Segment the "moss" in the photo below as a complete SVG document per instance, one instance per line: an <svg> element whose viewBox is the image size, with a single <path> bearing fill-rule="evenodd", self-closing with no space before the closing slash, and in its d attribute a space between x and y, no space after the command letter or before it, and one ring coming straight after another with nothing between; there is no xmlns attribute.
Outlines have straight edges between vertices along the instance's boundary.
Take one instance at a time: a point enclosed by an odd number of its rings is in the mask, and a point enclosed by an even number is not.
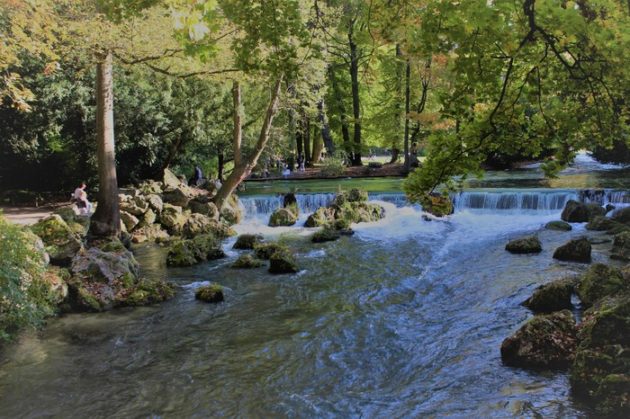
<svg viewBox="0 0 630 419"><path fill-rule="evenodd" d="M505 250L516 254L539 253L542 251L542 246L540 240L535 236L529 236L527 237L518 239L510 241L505 247Z"/></svg>
<svg viewBox="0 0 630 419"><path fill-rule="evenodd" d="M99 300L86 289L83 287L79 287L77 290L77 301L80 307L89 311L93 311L98 312L104 310L104 307Z"/></svg>
<svg viewBox="0 0 630 419"><path fill-rule="evenodd" d="M523 304L535 313L547 313L572 308L571 297L574 290L575 281L572 279L561 279L541 286L536 289L531 297L526 300Z"/></svg>
<svg viewBox="0 0 630 419"><path fill-rule="evenodd" d="M175 293L174 286L164 280L142 280L132 292L127 297L124 301L124 305L137 306L159 303L173 297Z"/></svg>
<svg viewBox="0 0 630 419"><path fill-rule="evenodd" d="M354 188L356 189L351 189L347 196L347 200L351 202L367 202L368 200L368 195L367 191L362 190L358 189Z"/></svg>
<svg viewBox="0 0 630 419"><path fill-rule="evenodd" d="M276 251L288 251L288 249L285 245L275 242L268 243L263 243L255 245L254 249L256 257L262 259L268 260Z"/></svg>
<svg viewBox="0 0 630 419"><path fill-rule="evenodd" d="M568 223L563 221L551 221L545 225L545 228L550 230L563 231L568 231L572 230L572 226Z"/></svg>
<svg viewBox="0 0 630 419"><path fill-rule="evenodd" d="M569 261L587 263L591 262L591 250L592 248L590 243L587 238L582 237L577 239L571 240L565 244L557 248L553 254L553 258L564 261Z"/></svg>
<svg viewBox="0 0 630 419"><path fill-rule="evenodd" d="M269 259L270 263L269 272L275 274L295 273L299 271L297 264L293 255L290 251L286 250L279 250L274 252Z"/></svg>
<svg viewBox="0 0 630 419"><path fill-rule="evenodd" d="M240 256L231 266L232 268L239 269L249 269L261 267L265 264L262 260L255 258L251 254L246 254Z"/></svg>
<svg viewBox="0 0 630 419"><path fill-rule="evenodd" d="M305 227L319 227L327 225L331 223L334 219L334 215L331 209L324 207L320 207L312 214L308 217L305 223Z"/></svg>
<svg viewBox="0 0 630 419"><path fill-rule="evenodd" d="M212 303L216 303L224 301L223 287L217 284L211 284L198 288L195 292L195 298L202 301Z"/></svg>
<svg viewBox="0 0 630 419"><path fill-rule="evenodd" d="M263 238L262 235L254 234L243 234L238 237L233 247L235 249L247 250L254 249L255 245L262 242Z"/></svg>
<svg viewBox="0 0 630 419"><path fill-rule="evenodd" d="M332 228L326 227L319 230L313 235L311 239L314 243L318 243L338 240L341 236L339 232Z"/></svg>
<svg viewBox="0 0 630 419"><path fill-rule="evenodd" d="M441 217L449 215L453 213L454 209L453 204L450 198L446 195L441 195L433 193L435 194L423 195L420 199L420 203L422 206L423 210L436 216Z"/></svg>
<svg viewBox="0 0 630 419"><path fill-rule="evenodd" d="M621 271L613 267L598 263L590 267L581 277L577 288L577 292L582 302L587 306L591 306L598 300L604 297L618 293L622 291L630 289L630 283L623 278Z"/></svg>
<svg viewBox="0 0 630 419"><path fill-rule="evenodd" d="M172 243L168 251L167 258L167 266L180 267L191 266L197 263L198 260L192 245L192 241L188 240L179 240Z"/></svg>
<svg viewBox="0 0 630 419"><path fill-rule="evenodd" d="M290 226L294 225L297 221L297 217L294 212L287 208L279 208L271 214L269 222L269 226L273 227L284 226Z"/></svg>

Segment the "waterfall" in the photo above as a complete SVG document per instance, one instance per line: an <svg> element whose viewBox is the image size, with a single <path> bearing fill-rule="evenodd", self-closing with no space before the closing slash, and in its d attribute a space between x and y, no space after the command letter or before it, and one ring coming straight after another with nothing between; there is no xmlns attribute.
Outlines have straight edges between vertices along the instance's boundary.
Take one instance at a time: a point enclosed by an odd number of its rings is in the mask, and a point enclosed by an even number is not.
<svg viewBox="0 0 630 419"><path fill-rule="evenodd" d="M520 191L486 191L482 192L472 191L466 191L452 195L454 206L456 212L467 209L478 209L498 211L505 210L527 210L550 211L558 211L563 209L567 201L572 200L578 200L580 196L574 191L570 191L562 190L558 191L550 190L522 190Z"/></svg>
<svg viewBox="0 0 630 419"><path fill-rule="evenodd" d="M255 217L268 216L277 209L282 207L283 203L283 195L259 195L257 196L247 196L239 198L244 209L247 217ZM297 203L301 214L313 213L317 208L330 205L336 194L334 193L318 193L314 194L296 194Z"/></svg>

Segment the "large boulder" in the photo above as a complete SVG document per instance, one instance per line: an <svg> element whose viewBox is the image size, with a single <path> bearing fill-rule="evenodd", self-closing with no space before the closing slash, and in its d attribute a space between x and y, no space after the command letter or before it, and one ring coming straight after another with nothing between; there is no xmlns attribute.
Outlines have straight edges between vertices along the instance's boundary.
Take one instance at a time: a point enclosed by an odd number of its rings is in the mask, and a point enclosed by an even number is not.
<svg viewBox="0 0 630 419"><path fill-rule="evenodd" d="M598 300L604 297L614 295L626 291L630 291L630 279L624 278L621 271L614 267L599 263L590 267L581 277L576 290L579 297L583 304L588 307L592 305Z"/></svg>
<svg viewBox="0 0 630 419"><path fill-rule="evenodd" d="M589 219L589 211L586 204L573 200L569 200L566 204L561 214L561 220L568 222L587 222Z"/></svg>
<svg viewBox="0 0 630 419"><path fill-rule="evenodd" d="M312 214L308 217L305 223L305 227L322 227L334 223L334 211L332 208L324 207L320 207Z"/></svg>
<svg viewBox="0 0 630 419"><path fill-rule="evenodd" d="M188 205L191 211L191 212L205 215L212 219L219 220L220 213L216 205L212 202L210 200L209 196L205 195L200 195L190 201Z"/></svg>
<svg viewBox="0 0 630 419"><path fill-rule="evenodd" d="M119 242L111 242L82 251L76 255L72 261L71 271L72 277L69 281L71 303L75 309L86 311L101 311L108 310L117 306L147 304L161 301L173 295L173 287L161 280L139 279L139 266L132 254ZM132 300L128 302L129 296L133 296Z"/></svg>
<svg viewBox="0 0 630 419"><path fill-rule="evenodd" d="M139 224L140 227L149 226L153 224L157 221L157 215L154 211L153 209L149 208L142 217Z"/></svg>
<svg viewBox="0 0 630 419"><path fill-rule="evenodd" d="M242 219L243 215L240 203L237 196L232 193L224 204L220 211L220 217L226 222L231 225L238 224Z"/></svg>
<svg viewBox="0 0 630 419"><path fill-rule="evenodd" d="M591 261L591 245L588 239L583 237L577 239L571 240L565 244L557 248L553 254L553 258L563 261L570 261L588 263Z"/></svg>
<svg viewBox="0 0 630 419"><path fill-rule="evenodd" d="M545 226L546 229L560 231L568 231L572 230L572 226L568 223L563 221L550 221L552 222L548 222Z"/></svg>
<svg viewBox="0 0 630 419"><path fill-rule="evenodd" d="M607 231L615 229L619 226L623 225L617 222L612 219L605 216L596 216L587 223L586 228L587 230L596 231Z"/></svg>
<svg viewBox="0 0 630 419"><path fill-rule="evenodd" d="M159 214L162 212L164 204L162 199L159 195L153 194L151 194L146 196L146 200L149 206L155 213Z"/></svg>
<svg viewBox="0 0 630 419"><path fill-rule="evenodd" d="M448 216L454 212L454 207L452 201L449 196L442 195L435 193L423 195L420 199L420 203L422 206L423 210L438 217Z"/></svg>
<svg viewBox="0 0 630 419"><path fill-rule="evenodd" d="M168 204L164 204L163 209L160 215L160 224L164 226L170 232L175 233L179 233L185 222L186 218L181 207Z"/></svg>
<svg viewBox="0 0 630 419"><path fill-rule="evenodd" d="M195 292L195 299L210 303L216 303L224 301L223 287L217 284L212 284L198 287Z"/></svg>
<svg viewBox="0 0 630 419"><path fill-rule="evenodd" d="M70 274L67 269L54 266L48 266L43 277L43 282L46 286L47 300L56 305L58 305L64 302L68 296L68 287L67 283L70 279Z"/></svg>
<svg viewBox="0 0 630 419"><path fill-rule="evenodd" d="M177 240L170 245L167 256L167 265L177 267L191 266L204 261L218 259L225 257L225 254L221 247L220 241L213 234L202 234L188 240Z"/></svg>
<svg viewBox="0 0 630 419"><path fill-rule="evenodd" d="M247 250L253 249L257 244L262 243L263 239L262 235L256 234L243 234L238 237L233 247L234 249Z"/></svg>
<svg viewBox="0 0 630 419"><path fill-rule="evenodd" d="M571 371L570 378L573 394L584 399L595 407L599 414L609 417L630 417L630 296L626 294L612 298L608 297L598 301L595 305L584 313L584 319L580 327L579 336L580 342Z"/></svg>
<svg viewBox="0 0 630 419"><path fill-rule="evenodd" d="M232 268L239 269L249 269L261 267L265 264L262 260L256 258L250 254L246 254L239 256L237 260L231 265Z"/></svg>
<svg viewBox="0 0 630 419"><path fill-rule="evenodd" d="M141 222L138 218L131 214L125 211L120 210L120 218L124 225L125 225L126 231L130 232Z"/></svg>
<svg viewBox="0 0 630 419"><path fill-rule="evenodd" d="M190 201L194 196L192 191L189 187L183 186L175 188L168 188L163 192L162 197L163 202L182 207L182 208L187 207Z"/></svg>
<svg viewBox="0 0 630 419"><path fill-rule="evenodd" d="M81 242L73 231L63 219L58 215L53 215L41 220L31 227L32 231L41 238L45 246L46 252L49 254L51 263L62 266L68 266L76 253L80 251L83 247Z"/></svg>
<svg viewBox="0 0 630 419"><path fill-rule="evenodd" d="M319 243L338 240L341 236L340 232L333 228L329 227L325 227L315 232L311 239L315 243Z"/></svg>
<svg viewBox="0 0 630 419"><path fill-rule="evenodd" d="M181 184L181 180L169 169L165 169L164 171L162 184L165 189L168 188L176 188L180 186Z"/></svg>
<svg viewBox="0 0 630 419"><path fill-rule="evenodd" d="M161 225L157 224L151 224L135 229L131 234L131 241L134 243L143 243L149 241L154 241L158 243L162 243L167 241L171 238L168 233L162 229Z"/></svg>
<svg viewBox="0 0 630 419"><path fill-rule="evenodd" d="M505 249L511 253L519 254L536 253L540 253L542 250L542 246L540 240L535 236L529 236L522 238L516 239L511 241L506 244Z"/></svg>
<svg viewBox="0 0 630 419"><path fill-rule="evenodd" d="M254 247L255 254L257 258L268 260L272 255L274 253L278 251L289 251L288 247L282 244L275 242L268 243L264 243L256 244Z"/></svg>
<svg viewBox="0 0 630 419"><path fill-rule="evenodd" d="M297 217L293 211L289 208L279 208L271 214L269 222L269 226L273 227L284 226L290 226L294 225L297 221Z"/></svg>
<svg viewBox="0 0 630 419"><path fill-rule="evenodd" d="M191 214L187 217L182 230L183 236L187 238L192 238L200 234L206 234L212 232L214 229L214 225L216 222L204 215L196 213Z"/></svg>
<svg viewBox="0 0 630 419"><path fill-rule="evenodd" d="M504 340L501 346L501 356L504 364L515 367L549 369L567 369L574 360L577 343L575 321L571 312L566 309L552 314L535 316L523 325L515 334Z"/></svg>
<svg viewBox="0 0 630 419"><path fill-rule="evenodd" d="M279 250L274 252L269 259L270 263L269 272L273 274L278 274L295 273L299 271L295 258L291 252L286 250Z"/></svg>
<svg viewBox="0 0 630 419"><path fill-rule="evenodd" d="M610 258L625 261L630 261L630 231L625 231L614 236L613 245Z"/></svg>
<svg viewBox="0 0 630 419"><path fill-rule="evenodd" d="M143 195L148 195L154 194L158 195L162 193L163 191L163 183L152 180L146 180L139 185L139 189Z"/></svg>
<svg viewBox="0 0 630 419"><path fill-rule="evenodd" d="M613 212L612 217L613 220L624 224L630 225L630 207L624 207Z"/></svg>
<svg viewBox="0 0 630 419"><path fill-rule="evenodd" d="M568 309L572 309L571 297L574 291L575 284L575 280L567 278L553 281L547 284L539 286L529 298L523 302L523 305L531 310L535 313L548 313Z"/></svg>

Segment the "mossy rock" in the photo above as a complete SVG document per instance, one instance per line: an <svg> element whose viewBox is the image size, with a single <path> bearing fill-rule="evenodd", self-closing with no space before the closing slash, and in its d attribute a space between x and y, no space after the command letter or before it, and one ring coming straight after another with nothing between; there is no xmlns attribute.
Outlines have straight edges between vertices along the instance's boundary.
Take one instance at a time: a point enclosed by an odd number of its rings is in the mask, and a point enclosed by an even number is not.
<svg viewBox="0 0 630 419"><path fill-rule="evenodd" d="M167 300L173 297L175 293L174 285L162 280L148 280L144 279L139 282L132 291L128 294L123 303L129 306L141 306L159 303Z"/></svg>
<svg viewBox="0 0 630 419"><path fill-rule="evenodd" d="M249 254L245 254L238 257L238 258L231 266L232 268L239 269L250 269L257 268L262 266L266 263L261 260L256 258Z"/></svg>
<svg viewBox="0 0 630 419"><path fill-rule="evenodd" d="M546 229L558 231L568 231L572 230L572 226L568 223L563 221L550 221L552 222L548 222L545 226Z"/></svg>
<svg viewBox="0 0 630 419"><path fill-rule="evenodd" d="M553 254L553 258L563 261L569 261L587 263L591 262L591 252L592 248L590 243L587 238L582 237L577 239L571 240L565 244L557 248Z"/></svg>
<svg viewBox="0 0 630 419"><path fill-rule="evenodd" d="M613 295L630 290L630 282L624 278L620 270L608 265L597 263L590 267L582 276L577 287L577 293L584 305L589 306L593 305L596 301L604 297Z"/></svg>
<svg viewBox="0 0 630 419"><path fill-rule="evenodd" d="M210 234L201 234L192 239L193 244L195 248L195 251L200 261L207 260L212 260L219 259L225 257L225 254L221 247L220 241L214 235Z"/></svg>
<svg viewBox="0 0 630 419"><path fill-rule="evenodd" d="M235 249L245 250L249 250L254 249L255 245L262 243L263 239L262 235L256 234L241 234L237 239L233 247Z"/></svg>
<svg viewBox="0 0 630 419"><path fill-rule="evenodd" d="M209 303L218 303L224 301L223 287L217 284L210 284L198 288L195 292L195 299L203 301Z"/></svg>
<svg viewBox="0 0 630 419"><path fill-rule="evenodd" d="M630 225L630 207L626 207L614 211L612 215L612 219L617 222L625 224Z"/></svg>
<svg viewBox="0 0 630 419"><path fill-rule="evenodd" d="M336 229L325 227L315 232L311 239L315 243L319 243L338 240L342 236Z"/></svg>
<svg viewBox="0 0 630 419"><path fill-rule="evenodd" d="M325 207L320 207L312 214L308 217L305 223L305 227L310 227L308 228L317 227L322 227L327 225L334 221L334 215L333 210Z"/></svg>
<svg viewBox="0 0 630 419"><path fill-rule="evenodd" d="M242 210L238 198L235 194L231 194L227 200L223 207L220 211L220 216L224 221L230 225L238 224L242 219Z"/></svg>
<svg viewBox="0 0 630 419"><path fill-rule="evenodd" d="M287 246L276 242L271 242L269 243L264 243L256 244L254 247L255 254L257 258L266 260L270 259L272 254L278 251L288 251Z"/></svg>
<svg viewBox="0 0 630 419"><path fill-rule="evenodd" d="M573 200L569 200L565 205L565 207L562 212L561 217L562 220L568 222L587 222L589 219L589 210L584 203Z"/></svg>
<svg viewBox="0 0 630 419"><path fill-rule="evenodd" d="M170 244L167 256L167 266L178 267L183 267L195 265L199 260L193 244L191 240L178 240Z"/></svg>
<svg viewBox="0 0 630 419"><path fill-rule="evenodd" d="M367 202L369 197L367 191L362 190L356 188L352 189L351 189L347 195L347 200L350 202Z"/></svg>
<svg viewBox="0 0 630 419"><path fill-rule="evenodd" d="M574 360L577 343L575 321L571 312L566 310L550 314L535 316L523 325L515 334L504 340L501 346L501 356L505 365L525 368L542 369L567 369Z"/></svg>
<svg viewBox="0 0 630 419"><path fill-rule="evenodd" d="M271 214L269 222L269 226L273 227L284 226L290 226L294 225L297 221L297 217L293 211L287 208L279 208Z"/></svg>
<svg viewBox="0 0 630 419"><path fill-rule="evenodd" d="M630 231L626 231L618 234L614 237L610 258L625 261L630 261Z"/></svg>
<svg viewBox="0 0 630 419"><path fill-rule="evenodd" d="M273 274L278 274L295 273L299 271L295 258L291 252L287 250L279 250L274 252L269 259L270 263L269 272Z"/></svg>
<svg viewBox="0 0 630 419"><path fill-rule="evenodd" d="M433 194L429 194L427 195L423 195L420 199L420 203L422 206L423 210L437 217L443 217L452 214L454 211L454 207L452 201L449 196L445 195Z"/></svg>
<svg viewBox="0 0 630 419"><path fill-rule="evenodd" d="M68 206L66 207L61 207L54 211L54 214L58 215L67 223L73 222L77 216L77 214L74 209L73 207Z"/></svg>
<svg viewBox="0 0 630 419"><path fill-rule="evenodd" d="M587 223L586 228L587 230L596 231L607 231L616 227L619 223L611 219L604 216L596 216Z"/></svg>
<svg viewBox="0 0 630 419"><path fill-rule="evenodd" d="M168 230L170 234L179 234L183 226L186 221L186 217L184 216L182 207L169 204L164 204L162 211L159 218L160 224Z"/></svg>
<svg viewBox="0 0 630 419"><path fill-rule="evenodd" d="M76 253L80 251L83 247L81 241L77 238L75 233L59 215L52 215L31 226L31 230L42 239L47 252L50 256L51 263L63 266L68 266Z"/></svg>
<svg viewBox="0 0 630 419"><path fill-rule="evenodd" d="M567 278L558 280L539 286L529 298L522 304L531 310L535 313L549 313L566 309L572 309L571 297L574 291L576 280Z"/></svg>
<svg viewBox="0 0 630 419"><path fill-rule="evenodd" d="M505 249L511 253L519 254L538 253L542 252L542 246L540 240L535 236L529 236L519 239L513 240L506 244Z"/></svg>

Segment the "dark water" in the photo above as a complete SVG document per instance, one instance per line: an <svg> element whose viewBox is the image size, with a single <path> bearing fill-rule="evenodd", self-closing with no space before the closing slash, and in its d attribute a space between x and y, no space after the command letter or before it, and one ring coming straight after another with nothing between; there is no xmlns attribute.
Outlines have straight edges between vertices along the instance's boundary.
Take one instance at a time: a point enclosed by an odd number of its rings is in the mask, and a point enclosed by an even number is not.
<svg viewBox="0 0 630 419"><path fill-rule="evenodd" d="M272 229L264 226L276 202L273 196L244 198L249 217L237 228L241 232L259 231L271 238L283 240L296 250L302 271L294 275L271 276L264 268L247 271L228 268L239 253L230 250L233 239L225 244L229 258L185 269L165 269L163 249L150 247L136 249L146 275L165 277L180 286L176 298L159 306L120 310L102 314L68 315L54 320L40 333L26 335L0 353L0 417L326 417L589 417L589 411L571 398L566 373L535 373L502 366L499 350L501 341L532 315L520 305L538 284L583 271L586 265L553 261L552 251L572 237L590 233L577 223L571 232L546 231L540 227L558 217L564 202L578 195L576 191L493 190L458 195L457 213L446 220L425 221L419 208L406 205L398 193L372 194L386 207L387 217L378 223L356 225L356 234L333 243L313 244L308 240L312 230L295 227ZM545 249L540 255L512 255L504 251L506 240L537 231ZM194 289L207 280L226 286L226 301L216 306L194 301ZM610 243L594 245L594 261L606 261ZM303 209L329 198L324 194L300 198Z"/></svg>

